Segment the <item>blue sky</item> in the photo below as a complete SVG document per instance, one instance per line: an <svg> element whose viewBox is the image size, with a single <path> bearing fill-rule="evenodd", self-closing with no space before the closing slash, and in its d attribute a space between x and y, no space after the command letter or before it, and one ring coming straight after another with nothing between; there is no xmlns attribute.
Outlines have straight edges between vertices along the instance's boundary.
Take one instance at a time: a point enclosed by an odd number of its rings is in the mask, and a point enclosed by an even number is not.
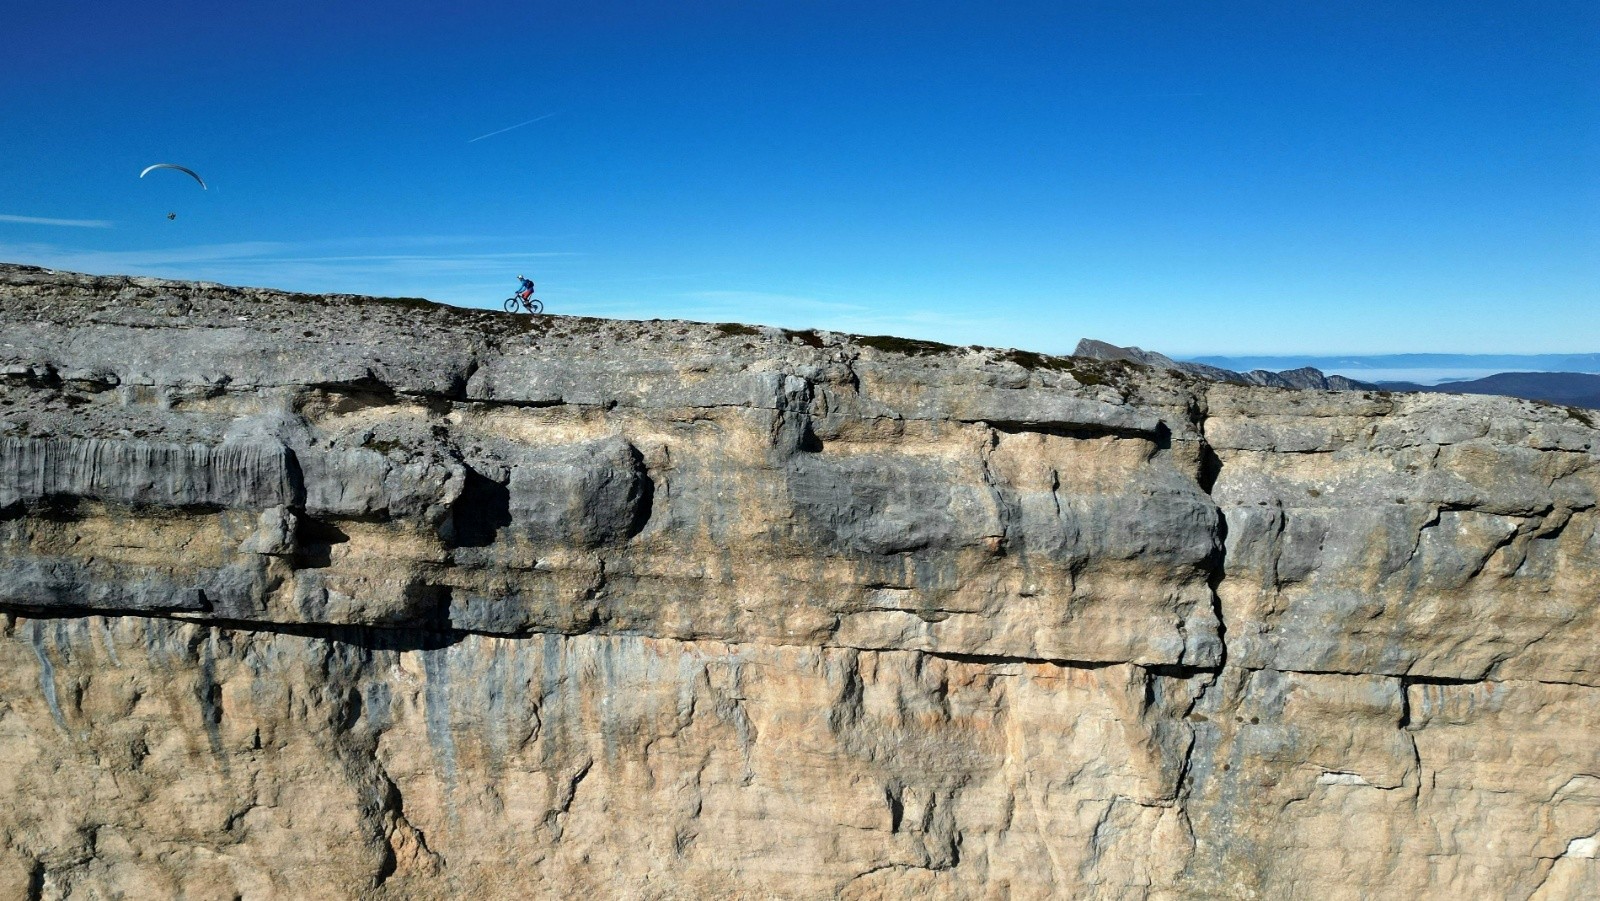
<svg viewBox="0 0 1600 901"><path fill-rule="evenodd" d="M150 274L297 289L420 296L466 305L497 304L528 273L554 313L734 320L1064 351L1085 336L1182 355L1209 353L1576 352L1600 350L1600 3L827 2L345 3L54 2L7 10L7 52L0 55L0 259L91 271ZM209 192L173 172L137 173L162 160L188 165L207 177Z"/></svg>

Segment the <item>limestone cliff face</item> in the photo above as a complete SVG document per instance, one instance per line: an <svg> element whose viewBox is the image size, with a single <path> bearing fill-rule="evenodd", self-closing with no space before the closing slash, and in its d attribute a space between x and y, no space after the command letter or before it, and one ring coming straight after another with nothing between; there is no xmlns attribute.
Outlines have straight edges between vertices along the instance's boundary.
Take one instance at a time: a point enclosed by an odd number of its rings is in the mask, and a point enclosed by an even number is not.
<svg viewBox="0 0 1600 901"><path fill-rule="evenodd" d="M852 898L1593 897L1600 889L1600 435L1583 413L1502 398L1291 391L1217 383L1115 363L741 326L514 317L410 303L0 268L0 896L44 898L848 897Z"/></svg>

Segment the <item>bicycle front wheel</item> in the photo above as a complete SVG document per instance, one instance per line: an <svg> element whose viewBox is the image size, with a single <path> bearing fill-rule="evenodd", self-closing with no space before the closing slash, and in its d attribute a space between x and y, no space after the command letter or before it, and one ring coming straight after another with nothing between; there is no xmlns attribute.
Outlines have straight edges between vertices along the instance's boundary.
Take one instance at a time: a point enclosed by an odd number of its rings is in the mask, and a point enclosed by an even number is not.
<svg viewBox="0 0 1600 901"><path fill-rule="evenodd" d="M537 314L544 312L544 306L541 300L537 299L532 299L529 303L529 312Z"/></svg>
<svg viewBox="0 0 1600 901"><path fill-rule="evenodd" d="M510 313L515 313L519 311L520 305L520 299L515 296L506 299L503 304L504 311Z"/></svg>

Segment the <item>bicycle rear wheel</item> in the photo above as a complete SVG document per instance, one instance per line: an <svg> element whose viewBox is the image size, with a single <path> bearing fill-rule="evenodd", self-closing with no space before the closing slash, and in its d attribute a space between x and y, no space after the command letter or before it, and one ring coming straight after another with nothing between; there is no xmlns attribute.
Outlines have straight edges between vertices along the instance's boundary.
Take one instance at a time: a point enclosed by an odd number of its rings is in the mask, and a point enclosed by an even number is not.
<svg viewBox="0 0 1600 901"><path fill-rule="evenodd" d="M530 299L528 308L530 313L538 314L544 312L544 306L541 300L537 299Z"/></svg>
<svg viewBox="0 0 1600 901"><path fill-rule="evenodd" d="M519 311L521 305L520 298L515 295L506 299L503 304L504 311L510 313L515 313Z"/></svg>

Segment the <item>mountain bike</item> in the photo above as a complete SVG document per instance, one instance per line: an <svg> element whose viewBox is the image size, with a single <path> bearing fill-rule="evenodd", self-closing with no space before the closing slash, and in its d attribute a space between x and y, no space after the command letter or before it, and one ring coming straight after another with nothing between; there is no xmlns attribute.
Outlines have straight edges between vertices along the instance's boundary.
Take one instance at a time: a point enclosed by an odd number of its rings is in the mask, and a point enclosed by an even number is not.
<svg viewBox="0 0 1600 901"><path fill-rule="evenodd" d="M536 298L524 298L519 294L507 298L503 303L503 309L509 313L515 313L524 310L529 313L537 314L543 312L544 308L542 301Z"/></svg>

